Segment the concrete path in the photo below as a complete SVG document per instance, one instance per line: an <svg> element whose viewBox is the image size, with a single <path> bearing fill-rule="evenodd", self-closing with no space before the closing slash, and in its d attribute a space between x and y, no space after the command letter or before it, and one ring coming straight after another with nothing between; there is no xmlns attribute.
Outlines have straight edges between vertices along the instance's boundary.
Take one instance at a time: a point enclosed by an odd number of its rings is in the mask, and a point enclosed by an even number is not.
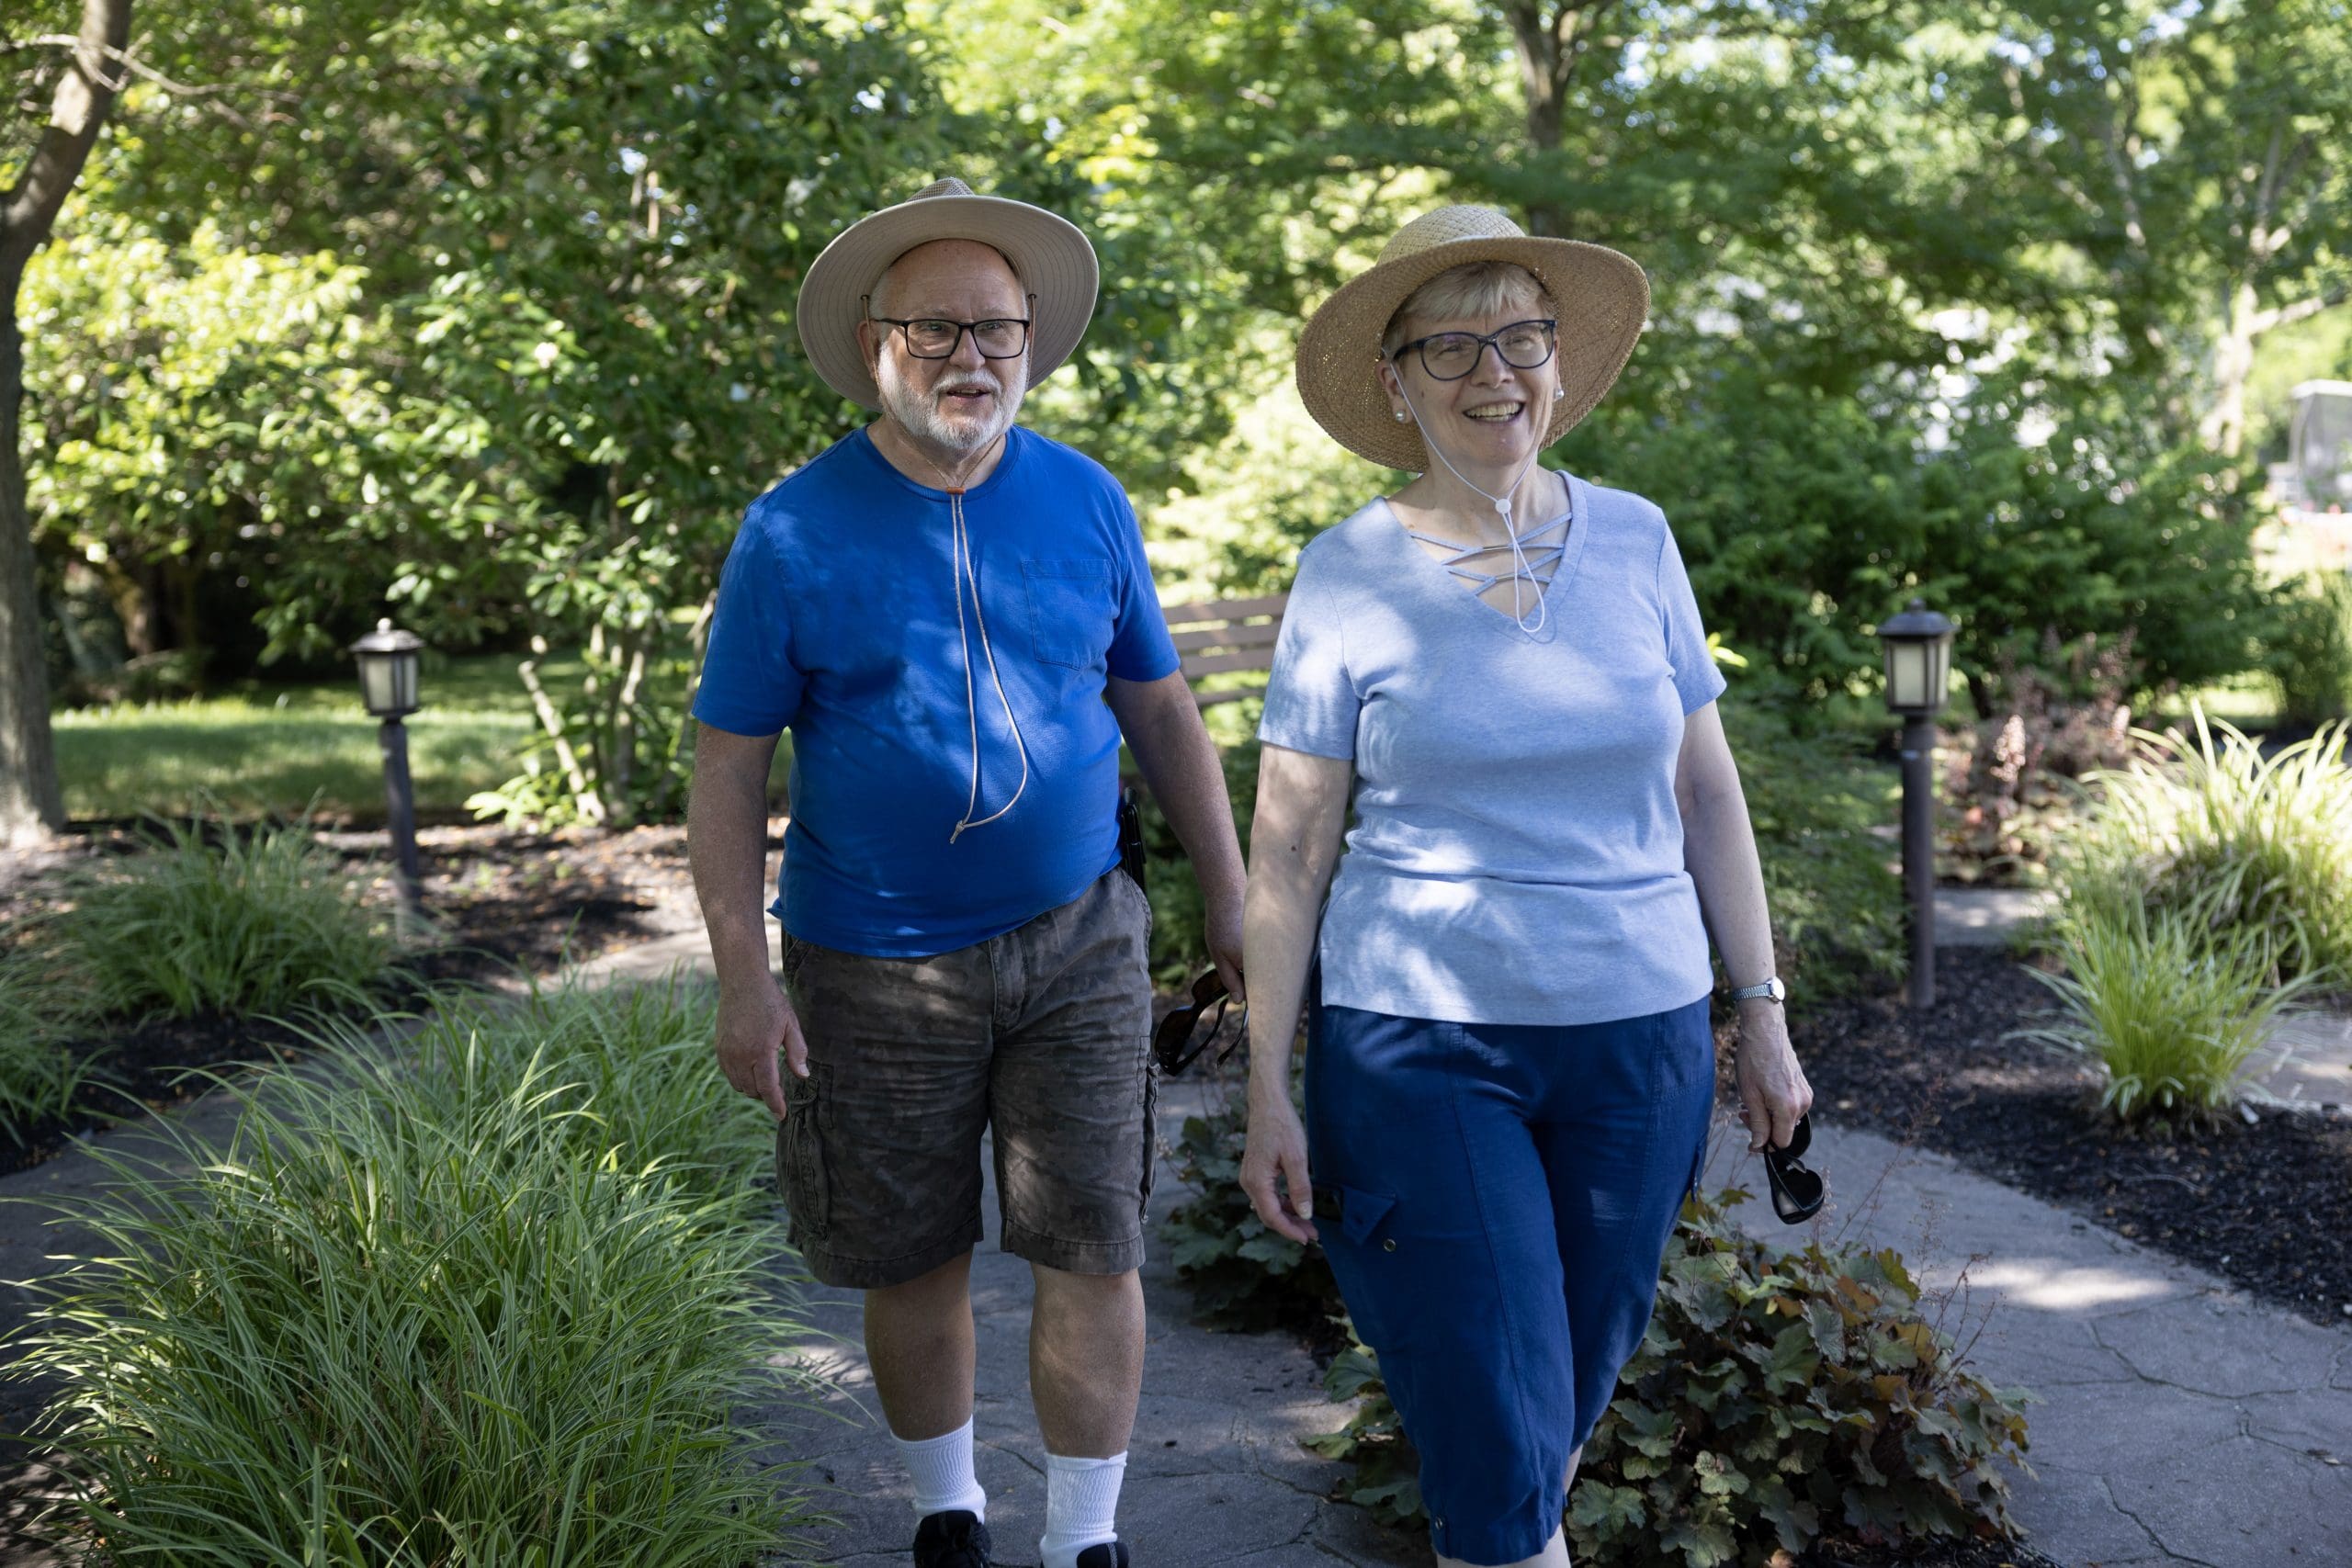
<svg viewBox="0 0 2352 1568"><path fill-rule="evenodd" d="M1327 1568L1336 1563L1397 1568L1430 1562L1424 1535L1379 1529L1363 1510L1329 1500L1345 1470L1302 1450L1300 1440L1343 1426L1349 1410L1326 1401L1314 1360L1285 1335L1212 1335L1190 1324L1188 1300L1157 1243L1145 1271L1148 1332L1144 1390L1122 1502L1121 1528L1148 1568ZM808 1286L805 1294L813 1329L797 1352L806 1364L832 1375L841 1391L820 1417L779 1416L780 1451L813 1456L835 1489L816 1499L840 1520L797 1553L770 1558L767 1568L790 1562L904 1564L914 1525L907 1481L881 1418L859 1342L858 1293ZM1032 1289L1028 1265L998 1250L993 1180L983 1201L989 1237L974 1256L974 1293L978 1348L978 1467L1001 1563L1035 1563L1044 1523L1044 1455L1027 1391L1026 1340ZM1197 1089L1175 1088L1160 1100L1161 1143L1170 1145L1200 1101ZM1154 1225L1185 1195L1163 1161L1152 1202Z"/></svg>
<svg viewBox="0 0 2352 1568"><path fill-rule="evenodd" d="M2047 914L2053 906L2053 896L2042 889L1954 887L1938 886L1935 895L1936 924L1935 940L1939 946L2006 946L2023 927Z"/></svg>

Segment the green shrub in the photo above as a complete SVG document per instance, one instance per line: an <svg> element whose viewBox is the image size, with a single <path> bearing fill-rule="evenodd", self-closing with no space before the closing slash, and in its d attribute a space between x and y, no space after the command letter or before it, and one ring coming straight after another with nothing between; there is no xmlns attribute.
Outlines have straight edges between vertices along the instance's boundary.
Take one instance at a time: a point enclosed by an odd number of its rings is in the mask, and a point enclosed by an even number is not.
<svg viewBox="0 0 2352 1568"><path fill-rule="evenodd" d="M76 1001L25 955L0 953L0 1134L19 1149L26 1146L28 1131L35 1124L68 1114L82 1086L93 1077L93 1069L85 1056L62 1043L60 1037L81 1010Z"/></svg>
<svg viewBox="0 0 2352 1568"><path fill-rule="evenodd" d="M2311 972L2274 985L2277 943L2267 932L2223 922L2214 911L2221 889L2208 889L2193 901L2155 908L2135 903L2120 913L2094 908L2070 910L2056 923L2056 949L2068 972L2059 976L2030 968L2026 971L2057 993L2070 1018L2060 1026L2026 1032L2027 1035L2094 1055L2104 1070L2100 1107L2125 1122L2173 1117L2211 1121L2237 1100L2251 1060L2294 995L2319 977Z"/></svg>
<svg viewBox="0 0 2352 1568"><path fill-rule="evenodd" d="M1205 1114L1186 1118L1177 1153L1178 1177L1197 1194L1173 1209L1160 1230L1178 1278L1192 1292L1194 1320L1213 1328L1247 1331L1283 1329L1311 1337L1322 1336L1343 1309L1328 1262L1319 1251L1312 1251L1266 1227L1239 1185L1238 1171L1246 1134L1246 1107L1232 1102Z"/></svg>
<svg viewBox="0 0 2352 1568"><path fill-rule="evenodd" d="M1689 1203L1665 1256L1657 1314L1583 1455L1566 1521L1576 1561L1600 1568L1715 1568L1800 1553L1825 1538L1872 1542L2015 1533L1998 1461L2020 1461L2028 1444L2021 1391L1994 1391L1960 1368L1951 1340L1919 1312L1919 1292L1896 1254L1822 1247L1781 1254L1740 1232L1725 1211L1748 1196L1735 1188ZM1335 1360L1326 1381L1333 1398L1363 1400L1349 1426L1307 1446L1357 1467L1346 1495L1395 1523L1424 1517L1412 1457L1370 1352L1360 1346Z"/></svg>
<svg viewBox="0 0 2352 1568"><path fill-rule="evenodd" d="M2134 730L2141 750L2128 768L2092 774L2096 801L2080 833L2062 859L2061 886L2069 908L2113 929L2126 929L2139 908L2197 909L2221 940L2240 930L2278 942L2275 953L2283 974L2352 973L2352 774L2343 764L2352 725L2333 726L2266 759L2257 741L2193 708L2194 739Z"/></svg>
<svg viewBox="0 0 2352 1568"><path fill-rule="evenodd" d="M809 1522L782 1468L753 1463L739 1413L796 1394L792 1377L769 1364L797 1325L761 1286L777 1243L752 1180L765 1139L709 1062L714 997L701 988L544 994L507 1012L469 1003L425 1028L409 1062L371 1052L347 1025L337 1032L349 1074L334 1086L278 1073L251 1090L227 1150L183 1149L173 1166L109 1154L119 1184L73 1211L103 1239L40 1313L19 1369L65 1380L44 1422L76 1492L71 1512L51 1526L122 1561L264 1564L697 1564L739 1568Z"/></svg>
<svg viewBox="0 0 2352 1568"><path fill-rule="evenodd" d="M362 905L360 886L297 824L225 831L219 848L208 843L198 824L172 822L152 852L121 862L81 865L65 881L70 906L51 918L34 938L74 976L94 1010L109 1015L280 1014L328 998L356 999L390 976L396 949L384 919Z"/></svg>
<svg viewBox="0 0 2352 1568"><path fill-rule="evenodd" d="M2279 689L2282 715L2290 722L2316 725L2352 715L2352 572L2339 570L2323 574L2303 592L2287 594L2279 607L2279 630L2270 648L2269 670Z"/></svg>
<svg viewBox="0 0 2352 1568"><path fill-rule="evenodd" d="M1779 972L1808 999L1887 984L1904 974L1907 953L1899 880L1888 865L1892 847L1870 830L1897 821L1892 776L1863 761L1851 739L1825 735L1800 739L1792 733L1784 709L1768 700L1744 700L1735 694L1722 708L1757 840L1770 908Z"/></svg>

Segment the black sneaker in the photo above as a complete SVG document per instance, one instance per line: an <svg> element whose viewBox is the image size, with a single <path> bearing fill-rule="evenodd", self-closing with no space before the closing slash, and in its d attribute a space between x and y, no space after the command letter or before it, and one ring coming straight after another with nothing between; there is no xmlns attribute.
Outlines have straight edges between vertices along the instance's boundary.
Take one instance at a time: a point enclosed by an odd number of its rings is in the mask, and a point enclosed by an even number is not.
<svg viewBox="0 0 2352 1568"><path fill-rule="evenodd" d="M1114 1540L1088 1547L1077 1555L1077 1568L1130 1568L1128 1550L1123 1541Z"/></svg>
<svg viewBox="0 0 2352 1568"><path fill-rule="evenodd" d="M929 1515L920 1521L911 1553L914 1568L991 1568L991 1540L986 1526L972 1511L957 1509Z"/></svg>

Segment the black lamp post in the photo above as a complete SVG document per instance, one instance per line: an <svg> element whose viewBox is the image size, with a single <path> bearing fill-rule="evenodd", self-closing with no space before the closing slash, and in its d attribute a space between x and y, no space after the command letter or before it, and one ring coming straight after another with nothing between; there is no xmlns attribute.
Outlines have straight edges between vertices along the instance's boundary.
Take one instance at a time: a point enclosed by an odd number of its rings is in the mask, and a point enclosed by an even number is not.
<svg viewBox="0 0 2352 1568"><path fill-rule="evenodd" d="M1912 952L1909 980L1909 1002L1919 1009L1933 1005L1935 991L1933 764L1936 717L1944 705L1954 623L1914 597L1904 612L1881 624L1887 705L1904 720L1900 750L1903 783L1902 852L1905 890L1911 919Z"/></svg>
<svg viewBox="0 0 2352 1568"><path fill-rule="evenodd" d="M413 929L423 921L421 871L416 842L413 795L402 717L417 710L421 638L385 621L351 646L357 660L363 700L368 712L381 721L379 734L386 777L390 833L396 859L399 902L402 918Z"/></svg>

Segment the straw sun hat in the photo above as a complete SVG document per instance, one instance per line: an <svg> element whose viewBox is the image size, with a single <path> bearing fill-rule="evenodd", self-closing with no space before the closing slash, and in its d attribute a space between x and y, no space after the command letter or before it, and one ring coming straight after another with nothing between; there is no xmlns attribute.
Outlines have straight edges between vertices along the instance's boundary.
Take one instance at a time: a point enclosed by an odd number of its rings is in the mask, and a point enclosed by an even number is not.
<svg viewBox="0 0 2352 1568"><path fill-rule="evenodd" d="M1028 379L1032 387L1041 381L1074 352L1093 313L1099 281L1097 258L1083 233L1068 220L1028 203L975 194L963 181L948 178L931 185L904 202L872 213L836 235L808 270L797 297L797 323L808 359L829 387L864 407L879 409L881 396L857 340L857 323L869 312L863 300L895 260L918 246L939 240L968 240L992 246L1008 260L1033 300Z"/></svg>
<svg viewBox="0 0 2352 1568"><path fill-rule="evenodd" d="M1602 246L1563 239L1530 237L1501 211L1476 206L1449 206L1415 218L1392 237L1374 265L1337 290L1312 315L1302 334L1295 363L1297 384L1306 407L1327 432L1351 451L1389 468L1424 472L1431 464L1417 423L1399 423L1378 374L1382 338L1397 309L1418 288L1445 271L1470 263L1492 261L1516 264L1533 275L1556 308L1559 322L1556 360L1562 390L1543 444L1548 446L1587 415L1614 381L1639 337L1647 312L1648 287L1643 269L1629 257Z"/></svg>

